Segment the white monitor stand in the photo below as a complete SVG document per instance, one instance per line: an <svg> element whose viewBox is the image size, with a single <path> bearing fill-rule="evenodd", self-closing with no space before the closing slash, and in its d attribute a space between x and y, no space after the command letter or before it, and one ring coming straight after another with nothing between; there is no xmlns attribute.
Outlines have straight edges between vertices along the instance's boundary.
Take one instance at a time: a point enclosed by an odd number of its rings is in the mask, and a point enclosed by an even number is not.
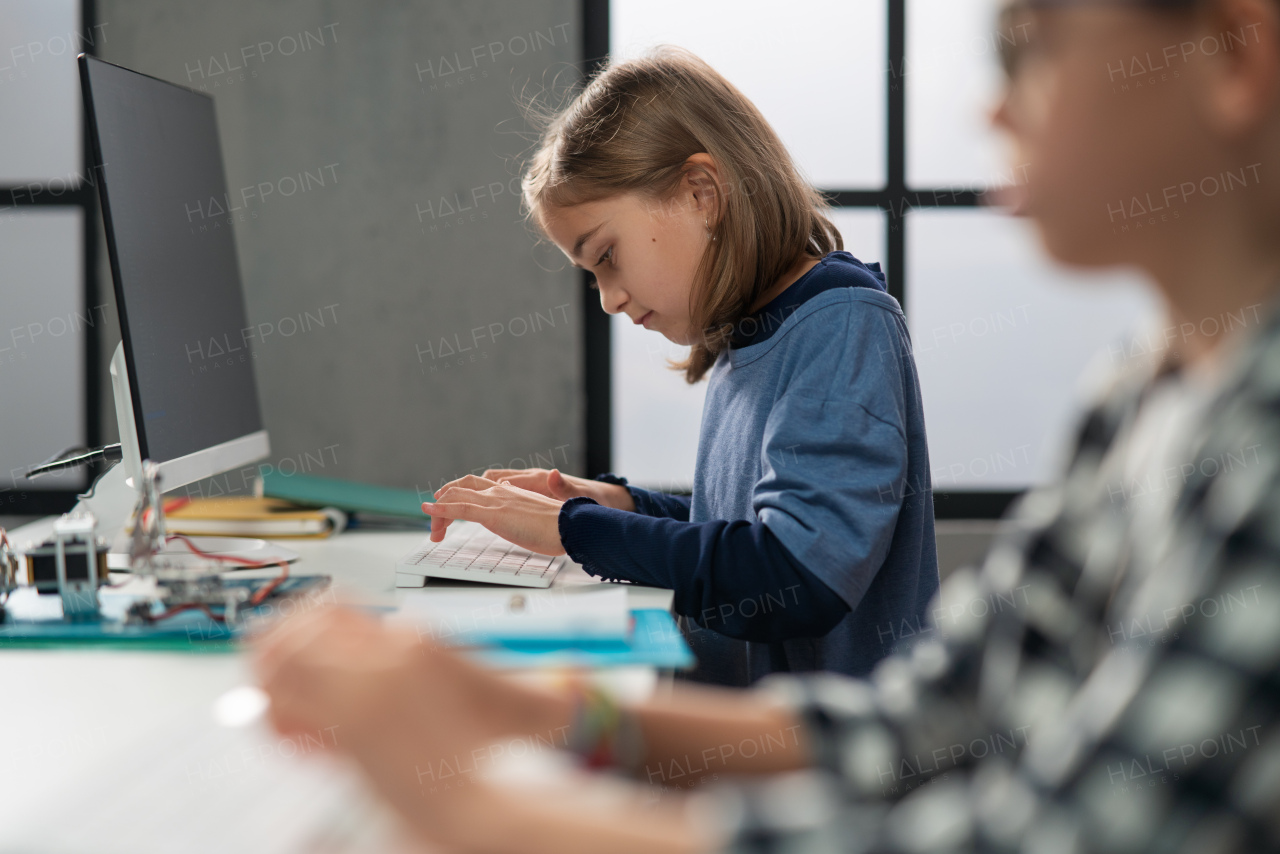
<svg viewBox="0 0 1280 854"><path fill-rule="evenodd" d="M97 519L97 534L112 544L107 566L113 569L127 569L129 564L129 540L126 529L141 496L142 484L142 466L123 346L118 344L109 367L123 457L100 476L81 497L74 510L88 510ZM296 552L261 539L205 536L188 538L203 551L218 555L245 558L267 564L298 559ZM176 558L193 553L181 540L168 543L162 553Z"/></svg>

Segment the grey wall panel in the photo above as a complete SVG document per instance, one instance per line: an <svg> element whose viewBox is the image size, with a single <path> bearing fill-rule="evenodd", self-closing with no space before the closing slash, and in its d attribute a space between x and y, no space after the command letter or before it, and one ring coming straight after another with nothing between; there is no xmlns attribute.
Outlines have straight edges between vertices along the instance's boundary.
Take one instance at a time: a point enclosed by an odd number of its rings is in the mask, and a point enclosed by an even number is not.
<svg viewBox="0 0 1280 854"><path fill-rule="evenodd" d="M216 4L162 0L103 0L98 7L108 37L99 54L110 61L212 93L217 103L233 213L265 413L276 467L426 489L474 468L520 460L580 470L584 456L579 277L533 237L518 213L519 156L530 143L516 100L520 93L572 75L579 51L579 4L565 0L407 3L234 0ZM186 215L196 225L219 215L197 202ZM242 486L233 476L222 485L233 492ZM104 341L108 355L119 334Z"/></svg>
<svg viewBox="0 0 1280 854"><path fill-rule="evenodd" d="M954 520L942 519L936 521L936 534L940 577L945 578L956 570L965 567L980 567L1000 529L1000 523L993 520Z"/></svg>
<svg viewBox="0 0 1280 854"><path fill-rule="evenodd" d="M22 476L27 469L65 449L83 445L85 438L85 402L81 393L85 374L85 331L90 324L98 324L110 308L84 305L82 253L76 251L83 231L83 213L78 207L32 207L0 217L0 256L5 266L0 278L0 406L0 512L10 509L30 491L58 489L77 490L88 486L82 470L47 475L33 481Z"/></svg>

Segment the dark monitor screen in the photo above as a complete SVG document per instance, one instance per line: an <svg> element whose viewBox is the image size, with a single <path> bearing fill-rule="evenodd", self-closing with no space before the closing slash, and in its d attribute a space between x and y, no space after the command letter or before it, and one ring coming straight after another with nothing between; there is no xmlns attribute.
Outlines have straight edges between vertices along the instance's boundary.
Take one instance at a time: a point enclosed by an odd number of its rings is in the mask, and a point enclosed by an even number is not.
<svg viewBox="0 0 1280 854"><path fill-rule="evenodd" d="M142 458L162 463L263 430L253 368L252 343L230 219L217 213L231 209L212 97L83 55L80 67L90 135L94 145L95 181L99 181L119 315Z"/></svg>

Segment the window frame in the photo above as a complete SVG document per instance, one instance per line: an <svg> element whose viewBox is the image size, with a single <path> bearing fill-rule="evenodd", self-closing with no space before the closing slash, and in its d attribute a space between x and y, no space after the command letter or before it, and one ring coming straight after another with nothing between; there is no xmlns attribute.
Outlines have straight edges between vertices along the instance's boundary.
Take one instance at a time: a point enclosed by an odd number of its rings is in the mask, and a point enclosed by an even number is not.
<svg viewBox="0 0 1280 854"><path fill-rule="evenodd" d="M82 213L82 294L84 308L96 306L100 290L98 277L100 225L96 182L91 179L56 195L47 186L34 193L25 185L0 185L0 200L18 216L25 209L79 209ZM39 489L19 487L15 481L8 484L0 483L0 516L41 516L66 512L74 506L81 491L74 489ZM85 418L84 431L86 446L93 448L101 443L99 408L101 403L99 348L101 344L101 332L97 322L84 325L84 386ZM80 32L92 34L97 23L96 0L80 0ZM87 124L82 121L81 176L91 176L91 158ZM86 490L105 469L99 462L86 467ZM86 38L85 52L96 56L96 45ZM50 455L63 449L50 448ZM76 103L76 109L83 110L82 103Z"/></svg>
<svg viewBox="0 0 1280 854"><path fill-rule="evenodd" d="M889 292L905 307L907 213L915 209L981 207L978 191L908 186L906 178L906 0L887 0L887 117L886 186L877 190L819 188L835 208L880 210L887 218L885 256ZM583 306L586 465L588 477L611 471L612 453L611 359L610 318L601 307L596 292L589 287L591 276L583 274ZM935 517L945 519L999 519L1022 491L935 490L934 497ZM587 76L599 70L609 54L609 0L582 0L582 72Z"/></svg>

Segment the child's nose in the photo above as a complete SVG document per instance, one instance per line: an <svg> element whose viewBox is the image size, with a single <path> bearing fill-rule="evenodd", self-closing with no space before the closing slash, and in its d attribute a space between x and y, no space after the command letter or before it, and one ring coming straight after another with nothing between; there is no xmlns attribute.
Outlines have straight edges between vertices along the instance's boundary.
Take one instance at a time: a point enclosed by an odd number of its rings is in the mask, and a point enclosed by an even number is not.
<svg viewBox="0 0 1280 854"><path fill-rule="evenodd" d="M616 288L607 288L600 286L600 298L602 307L605 312L609 314L617 314L622 311L628 300L626 293L620 289Z"/></svg>

